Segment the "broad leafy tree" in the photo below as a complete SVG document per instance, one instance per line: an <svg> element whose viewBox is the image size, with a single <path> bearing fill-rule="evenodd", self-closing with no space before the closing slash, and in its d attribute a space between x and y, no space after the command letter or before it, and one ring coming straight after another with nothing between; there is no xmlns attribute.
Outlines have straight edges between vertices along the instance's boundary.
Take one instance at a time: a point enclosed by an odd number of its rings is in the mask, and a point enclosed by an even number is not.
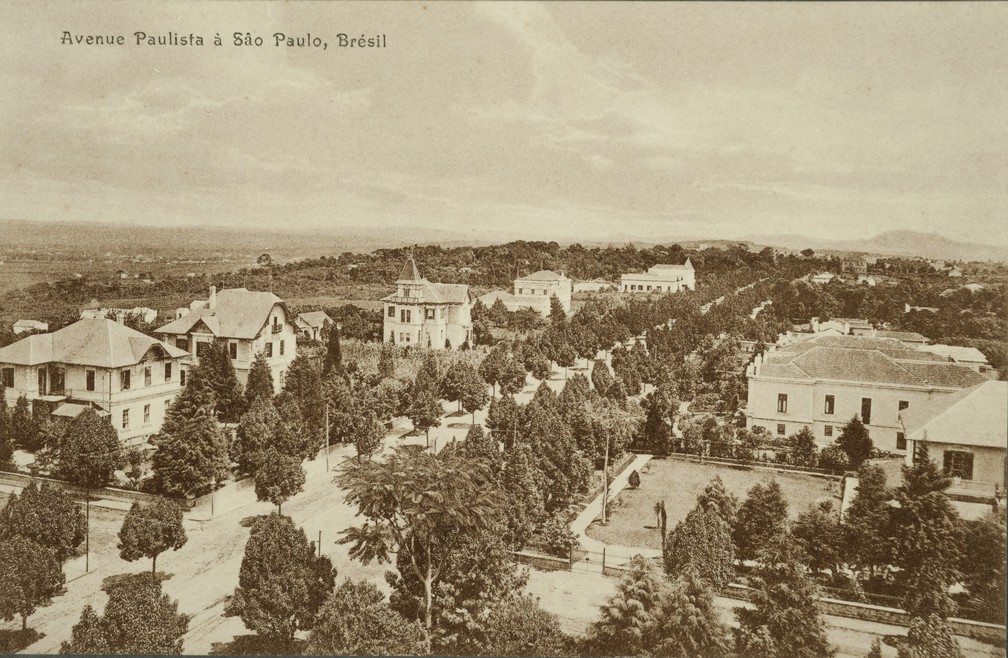
<svg viewBox="0 0 1008 658"><path fill-rule="evenodd" d="M178 603L162 592L160 581L133 579L111 589L103 614L99 616L90 604L84 608L79 622L73 626L70 641L63 641L60 654L80 655L84 654L99 655L117 654L128 655L182 655L182 638L188 630L189 616L178 612Z"/></svg>
<svg viewBox="0 0 1008 658"><path fill-rule="evenodd" d="M715 476L698 497L697 502L699 506L718 515L730 528L734 528L737 519L738 509L738 500L736 496L726 490L720 476Z"/></svg>
<svg viewBox="0 0 1008 658"><path fill-rule="evenodd" d="M440 421L443 410L440 403L435 394L425 388L414 393L407 410L407 415L413 425L415 431L424 432L429 442L429 429L440 426Z"/></svg>
<svg viewBox="0 0 1008 658"><path fill-rule="evenodd" d="M100 417L92 408L87 408L79 414L70 426L67 436L59 450L57 462L57 469L60 474L73 484L90 489L103 487L112 481L121 456L121 448L117 433L107 417Z"/></svg>
<svg viewBox="0 0 1008 658"><path fill-rule="evenodd" d="M350 556L367 564L374 560L388 563L392 552L411 556L410 563L401 566L421 583L423 596L421 616L428 635L433 629L433 611L436 581L442 577L443 560L449 555L448 544L460 536L471 535L489 527L501 517L502 503L492 475L484 464L455 454L433 455L415 446L400 446L381 463L367 461L346 463L338 477L339 484L347 491L346 500L367 522L361 526L353 526L345 530L340 542L350 546Z"/></svg>
<svg viewBox="0 0 1008 658"><path fill-rule="evenodd" d="M282 515L282 504L302 490L305 482L305 472L301 462L298 458L280 452L275 449L269 449L263 454L263 458L258 469L255 473L255 490L258 501L268 501L277 506L277 513Z"/></svg>
<svg viewBox="0 0 1008 658"><path fill-rule="evenodd" d="M52 551L30 539L19 535L12 535L0 541L0 616L5 622L20 616L23 630L27 629L27 618L39 607L46 604L61 591L65 578L58 560Z"/></svg>
<svg viewBox="0 0 1008 658"><path fill-rule="evenodd" d="M342 656L402 656L423 654L426 645L423 627L416 621L408 621L390 608L383 595L373 583L366 581L352 581L347 579L335 590L322 607L309 637L306 654L311 655Z"/></svg>
<svg viewBox="0 0 1008 658"><path fill-rule="evenodd" d="M11 414L9 429L11 439L14 445L27 450L37 450L37 428L30 404L25 394L21 394L17 399Z"/></svg>
<svg viewBox="0 0 1008 658"><path fill-rule="evenodd" d="M475 412L483 408L487 403L490 398L484 383L474 371L470 370L467 373L464 385L461 391L460 402L463 409L472 415L472 422L475 426Z"/></svg>
<svg viewBox="0 0 1008 658"><path fill-rule="evenodd" d="M52 550L60 564L75 555L78 548L85 539L85 518L80 508L64 490L45 481L40 488L33 479L19 494L13 494L0 514L0 539L20 535Z"/></svg>
<svg viewBox="0 0 1008 658"><path fill-rule="evenodd" d="M142 506L135 501L125 517L119 533L119 542L120 558L130 562L143 558L152 558L152 573L156 573L156 565L157 557L166 550L179 550L188 540L183 524L183 512L181 506L173 500L160 499L148 506Z"/></svg>
<svg viewBox="0 0 1008 658"><path fill-rule="evenodd" d="M290 643L298 630L312 629L318 612L335 585L335 572L328 557L316 555L315 542L309 542L303 530L295 526L290 518L272 514L256 521L252 528L239 572L239 584L225 611L226 616L240 616L247 627L260 635L273 640Z"/></svg>
<svg viewBox="0 0 1008 658"><path fill-rule="evenodd" d="M969 593L971 604L984 615L986 620L994 622L1005 619L1006 583L1006 527L1004 506L997 512L992 512L980 519L965 522L961 533L969 539L963 542L963 558L960 570Z"/></svg>
<svg viewBox="0 0 1008 658"><path fill-rule="evenodd" d="M809 427L805 426L798 432L792 435L787 438L787 444L790 449L789 454L790 462L795 465L815 468L818 462L818 451L813 433Z"/></svg>
<svg viewBox="0 0 1008 658"><path fill-rule="evenodd" d="M381 450L385 436L385 428L370 411L364 411L352 417L350 424L351 430L351 439L357 451L358 457L370 459L372 455Z"/></svg>
<svg viewBox="0 0 1008 658"><path fill-rule="evenodd" d="M495 602L490 606L478 632L478 636L473 643L475 655L496 656L565 656L571 654L571 640L561 631L559 619L553 614L542 609L535 598L528 595L519 595Z"/></svg>
<svg viewBox="0 0 1008 658"><path fill-rule="evenodd" d="M461 410L462 406L461 400L468 383L469 378L473 376L479 378L479 375L472 367L461 361L455 361L447 370L440 384L440 396L450 402L458 402L458 409Z"/></svg>

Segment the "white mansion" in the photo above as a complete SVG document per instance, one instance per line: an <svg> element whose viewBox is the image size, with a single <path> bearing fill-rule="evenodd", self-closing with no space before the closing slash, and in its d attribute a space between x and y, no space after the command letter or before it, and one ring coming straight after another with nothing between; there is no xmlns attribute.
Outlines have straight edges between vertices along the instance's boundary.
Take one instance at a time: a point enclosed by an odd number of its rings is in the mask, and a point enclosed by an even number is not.
<svg viewBox="0 0 1008 658"><path fill-rule="evenodd" d="M410 255L396 283L396 292L381 299L384 304L383 340L397 345L426 347L437 349L460 347L464 343L472 344L471 296L467 285L435 283L430 282L420 276L414 258Z"/></svg>

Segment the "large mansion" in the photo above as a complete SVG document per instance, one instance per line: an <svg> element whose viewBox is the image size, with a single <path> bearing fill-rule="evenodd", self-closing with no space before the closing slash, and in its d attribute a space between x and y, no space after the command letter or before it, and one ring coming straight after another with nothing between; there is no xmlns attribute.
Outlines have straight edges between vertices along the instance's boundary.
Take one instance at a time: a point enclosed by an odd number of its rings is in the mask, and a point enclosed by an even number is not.
<svg viewBox="0 0 1008 658"><path fill-rule="evenodd" d="M549 316L551 309L551 301L554 296L558 299L565 313L569 314L571 309L572 281L563 274L548 270L542 270L515 279L513 283L513 293L498 290L489 292L478 299L489 308L499 299L510 312L523 308L532 308L545 318Z"/></svg>
<svg viewBox="0 0 1008 658"><path fill-rule="evenodd" d="M272 371L275 390L282 388L286 370L296 356L299 330L295 323L295 317L280 298L270 292L250 291L243 288L218 290L211 286L208 299L193 301L188 308L178 309L175 320L157 329L156 333L168 343L193 354L193 363L198 364L198 359L215 340L224 340L239 382L243 385L247 384L248 372L257 354L263 354Z"/></svg>
<svg viewBox="0 0 1008 658"><path fill-rule="evenodd" d="M109 319L92 318L82 320L51 333L33 335L0 349L0 373L8 406L12 405L20 395L25 395L33 405L44 404L55 417L74 418L87 407L95 408L100 415L108 416L123 442L138 443L161 430L166 408L185 383L184 363L189 355L185 350L150 337Z"/></svg>
<svg viewBox="0 0 1008 658"><path fill-rule="evenodd" d="M412 255L407 261L396 283L396 292L381 299L384 304L383 340L397 345L429 347L435 349L456 348L466 343L472 344L471 296L467 285L457 284L432 283L421 277Z"/></svg>
<svg viewBox="0 0 1008 658"><path fill-rule="evenodd" d="M682 264L657 264L650 267L646 273L636 273L622 274L621 279L620 290L625 293L638 292L678 292L682 290L696 290L695 270L689 258Z"/></svg>
<svg viewBox="0 0 1008 658"><path fill-rule="evenodd" d="M931 407L950 395L985 382L986 378L967 366L895 339L818 334L796 343L774 346L748 366L747 428L762 427L773 435L786 436L809 426L820 445L831 443L850 419L856 415L864 422L875 445L884 450L906 450L908 443L899 415L903 410Z"/></svg>

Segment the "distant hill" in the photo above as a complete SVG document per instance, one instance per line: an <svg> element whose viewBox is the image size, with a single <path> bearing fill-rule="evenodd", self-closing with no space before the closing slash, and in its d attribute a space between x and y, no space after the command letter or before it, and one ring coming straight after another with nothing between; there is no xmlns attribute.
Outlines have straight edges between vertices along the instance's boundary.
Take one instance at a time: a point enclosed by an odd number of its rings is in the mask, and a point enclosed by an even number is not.
<svg viewBox="0 0 1008 658"><path fill-rule="evenodd" d="M818 251L858 252L881 255L916 256L927 258L972 261L1008 261L1008 245L970 243L953 240L937 233L901 230L885 232L868 239L856 240L819 240L796 234L776 235L761 234L747 236L742 239L755 243L795 250L810 248Z"/></svg>

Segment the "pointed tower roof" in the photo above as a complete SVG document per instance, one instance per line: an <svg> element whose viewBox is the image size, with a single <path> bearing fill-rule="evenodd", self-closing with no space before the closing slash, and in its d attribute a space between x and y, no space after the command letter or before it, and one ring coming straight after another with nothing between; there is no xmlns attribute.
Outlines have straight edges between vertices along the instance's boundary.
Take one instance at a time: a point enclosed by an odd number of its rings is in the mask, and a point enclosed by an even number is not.
<svg viewBox="0 0 1008 658"><path fill-rule="evenodd" d="M422 280L417 268L414 257L411 254L406 261L397 281L398 282L414 281L418 282Z"/></svg>

